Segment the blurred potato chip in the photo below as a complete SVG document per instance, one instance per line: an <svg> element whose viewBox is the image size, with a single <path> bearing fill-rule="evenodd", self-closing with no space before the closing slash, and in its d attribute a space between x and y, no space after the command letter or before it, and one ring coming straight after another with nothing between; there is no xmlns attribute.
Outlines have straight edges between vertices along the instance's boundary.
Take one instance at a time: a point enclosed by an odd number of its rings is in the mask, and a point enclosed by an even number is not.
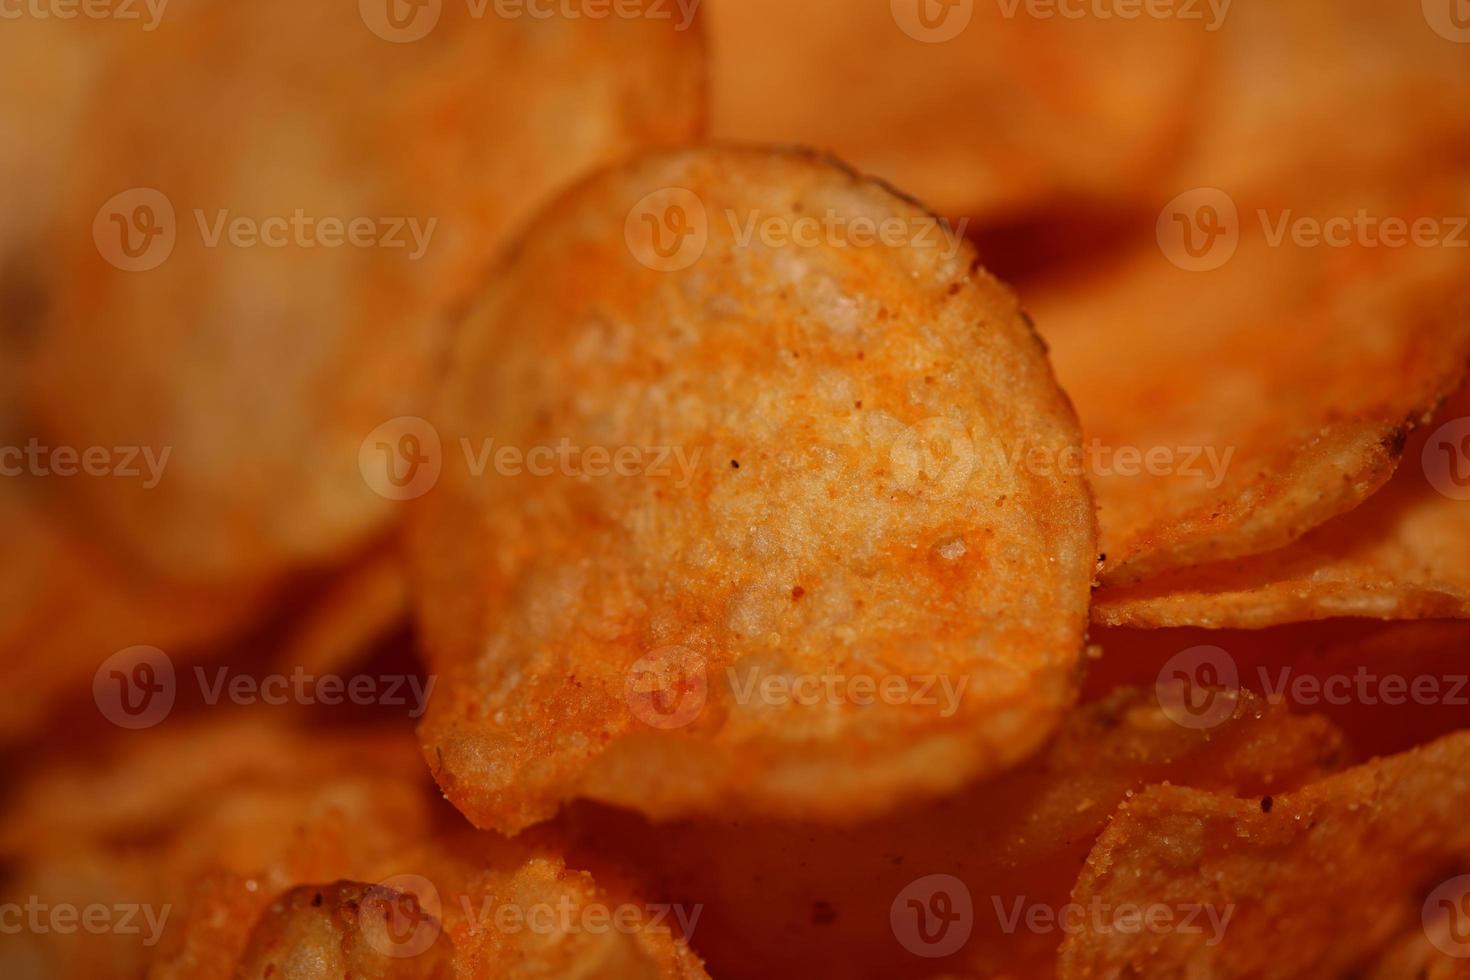
<svg viewBox="0 0 1470 980"><path fill-rule="evenodd" d="M1470 462L1470 392L1461 392L1430 425L1408 442L1398 471L1381 490L1355 509L1324 524L1284 548L1251 557L1171 572L1137 585L1102 591L1094 601L1093 619L1104 624L1149 628L1196 625L1214 628L1259 628L1288 622L1350 616L1390 619L1470 617Z"/></svg>
<svg viewBox="0 0 1470 980"><path fill-rule="evenodd" d="M1093 848L1072 896L1074 904L1102 911L1068 934L1057 963L1060 978L1198 974L1224 978L1338 978L1368 964L1383 948L1420 919L1438 887L1470 867L1470 827L1464 819L1470 803L1470 733L1460 733L1398 756L1376 760L1293 792L1264 799L1239 799L1181 786L1155 786L1126 803ZM1209 909L1220 928L1182 928L1182 909ZM1173 911L1171 920L1151 910Z"/></svg>
<svg viewBox="0 0 1470 980"><path fill-rule="evenodd" d="M143 446L171 452L164 479L153 489L119 481L75 481L74 488L109 534L155 571L173 577L246 583L341 558L379 534L409 483L381 426L418 412L452 312L510 231L547 195L588 168L650 144L683 143L702 131L703 67L699 26L647 16L579 17L580 2L559 5L555 16L476 16L463 3L417 11L408 28L367 16L376 6L269 3L201 3L169 11L169 28L126 46L99 80L83 118L92 151L78 155L66 182L55 304L42 329L31 391L39 421L49 439L79 446ZM433 20L416 41L401 32Z"/></svg>
<svg viewBox="0 0 1470 980"><path fill-rule="evenodd" d="M344 673L373 651L374 646L408 623L410 612L407 575L403 558L395 544L377 546L339 573L327 586L324 593L291 628L277 662L285 669L301 668L310 675Z"/></svg>
<svg viewBox="0 0 1470 980"><path fill-rule="evenodd" d="M1040 286L1027 302L1051 348L1058 375L1078 409L1086 437L1084 464L1098 494L1107 586L1126 585L1178 568L1272 551L1355 506L1387 481L1402 454L1408 431L1426 423L1461 381L1470 349L1470 302L1463 291L1464 253L1452 244L1453 226L1439 216L1470 213L1466 187L1441 182L1392 193L1331 198L1310 207L1282 198L1275 207L1203 197L1180 204L1181 224L1161 219L1158 241L1076 280ZM1385 217L1403 222L1401 247L1384 246ZM1412 239L1409 230L1423 218L1444 237ZM1199 237L1196 221L1219 221L1209 239Z"/></svg>
<svg viewBox="0 0 1470 980"><path fill-rule="evenodd" d="M512 843L489 834L448 830L409 733L385 729L334 731L290 727L260 713L238 713L228 719L145 732L103 764L54 767L20 788L0 829L0 842L13 867L3 891L48 917L56 907L138 909L136 933L119 928L81 934L37 928L0 936L0 968L39 971L4 975L103 978L147 975L158 980L274 976L286 980L347 975L322 965L349 963L352 976L441 977L451 964L467 969L463 976L530 977L591 976L704 977L676 922L654 923L656 908L612 876L608 887L566 866L560 843L547 834ZM617 929L592 929L588 923L625 906L640 913ZM557 910L542 922L541 907Z"/></svg>
<svg viewBox="0 0 1470 980"><path fill-rule="evenodd" d="M1082 202L1124 210L1138 202L1174 161L1175 149L1190 125L1206 30L1199 24L1157 18L1119 19L1007 16L1004 3L934 3L929 0L853 3L848 0L708 0L707 11L713 40L711 129L715 138L808 144L834 152L908 192L946 216L991 219Z"/></svg>
<svg viewBox="0 0 1470 980"><path fill-rule="evenodd" d="M1273 188L1298 193L1334 183L1362 186L1392 186L1443 173L1447 165L1462 173L1470 154L1470 121L1461 108L1470 101L1470 78L1463 47L1443 31L1461 31L1451 19L1456 11L1452 2L1382 3L1377 0L1282 0L1272 3L1232 3L1219 28L1207 36L1208 67L1191 106L1197 123L1188 154L1176 179L1178 187L1221 187L1233 190Z"/></svg>
<svg viewBox="0 0 1470 980"><path fill-rule="evenodd" d="M6 560L0 563L0 685L15 694L0 701L0 744L28 736L48 722L61 702L88 691L97 672L112 655L138 645L166 648L175 652L205 649L220 636L241 629L260 615L266 596L258 591L217 589L162 582L140 575L122 563L41 495L38 482L0 476L0 538L5 541Z"/></svg>
<svg viewBox="0 0 1470 980"><path fill-rule="evenodd" d="M449 464L412 530L417 602L437 689L421 730L428 760L447 796L476 824L513 832L552 815L563 800L583 795L662 816L736 808L822 820L855 820L1010 766L1038 747L1071 701L1095 553L1092 506L1081 475L1040 475L1002 462L1002 452L1060 457L1077 450L1075 421L1015 300L938 221L879 185L798 150L708 149L649 158L584 182L537 221L460 335L436 418L445 444L474 448Z"/></svg>
<svg viewBox="0 0 1470 980"><path fill-rule="evenodd" d="M915 808L862 827L836 830L809 825L738 821L650 824L634 816L583 807L573 810L570 825L592 846L646 872L664 895L705 906L697 943L715 976L737 978L776 976L909 977L940 975L1022 978L1045 975L1055 958L1061 934L1004 927L1011 914L1064 903L1089 848L1121 800L1155 782L1169 781L1240 794L1278 792L1307 783L1336 768L1342 749L1337 732L1319 717L1298 717L1246 694L1213 732L1180 726L1152 699L1132 690L1119 690L1073 713L1048 749L1024 766L943 802ZM953 876L952 901L967 893L973 913L964 945L949 955L931 958L940 945L921 941L909 909L896 901L913 883L940 875ZM891 924L895 903L905 918Z"/></svg>

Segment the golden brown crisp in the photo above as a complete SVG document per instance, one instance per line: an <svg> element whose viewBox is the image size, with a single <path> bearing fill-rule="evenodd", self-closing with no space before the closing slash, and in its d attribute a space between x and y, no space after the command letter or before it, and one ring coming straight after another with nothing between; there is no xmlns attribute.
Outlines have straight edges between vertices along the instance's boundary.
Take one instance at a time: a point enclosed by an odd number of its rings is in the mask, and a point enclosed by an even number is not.
<svg viewBox="0 0 1470 980"><path fill-rule="evenodd" d="M1397 472L1381 490L1355 509L1324 524L1284 548L1251 557L1172 572L1137 585L1101 591L1092 607L1095 622L1149 628L1196 625L1214 628L1258 628L1283 623L1348 616L1389 619L1470 618L1470 474L1470 394L1461 393L1413 439L1409 440Z"/></svg>
<svg viewBox="0 0 1470 980"><path fill-rule="evenodd" d="M733 808L826 820L852 820L947 791L1025 759L1046 737L1072 699L1094 551L1092 505L1081 475L1065 463L1078 452L1075 420L1017 303L935 219L882 186L803 152L709 149L652 157L587 181L539 218L460 334L436 418L445 445L465 448L427 499L413 536L420 617L438 687L421 732L428 760L447 796L477 824L515 832L581 794L663 816Z"/></svg>
<svg viewBox="0 0 1470 980"><path fill-rule="evenodd" d="M1106 912L1069 936L1059 955L1058 974L1064 980L1125 975L1178 976L1192 973L1221 978L1338 978L1368 964L1387 944L1422 919L1425 902L1470 859L1470 827L1463 818L1470 803L1470 734L1460 733L1397 756L1380 759L1271 800L1241 799L1178 786L1156 786L1125 804L1095 846L1073 893L1074 903ZM1223 929L1161 929L1162 909L1181 910L1197 906L1214 910ZM1127 916L1130 908L1140 909L1143 918Z"/></svg>
<svg viewBox="0 0 1470 980"><path fill-rule="evenodd" d="M1301 200L1238 199L1238 249L1209 260L1213 268L1191 270L1177 240L1161 236L1079 281L1039 288L1027 302L1049 344L1061 383L1077 405L1087 439L1087 466L1099 499L1105 586L1125 585L1192 565L1253 555L1285 546L1314 527L1358 505L1386 482L1399 462L1408 432L1428 422L1442 401L1459 387L1470 351L1470 303L1463 292L1464 253L1443 236L1432 246L1383 247L1380 224L1361 236L1353 228L1361 208L1370 218L1412 222L1465 211L1470 199L1447 182L1437 182L1401 192ZM1302 218L1332 229L1339 248L1295 232Z"/></svg>

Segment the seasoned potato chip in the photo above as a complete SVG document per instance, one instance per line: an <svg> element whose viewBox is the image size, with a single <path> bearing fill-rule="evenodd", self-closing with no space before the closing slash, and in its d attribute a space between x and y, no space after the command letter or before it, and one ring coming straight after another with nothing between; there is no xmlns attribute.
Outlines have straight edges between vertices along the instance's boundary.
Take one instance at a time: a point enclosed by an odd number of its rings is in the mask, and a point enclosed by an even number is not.
<svg viewBox="0 0 1470 980"><path fill-rule="evenodd" d="M53 908L134 909L138 930L104 929L81 934L29 925L0 936L0 969L10 976L207 980L272 975L286 980L347 975L321 965L348 962L353 976L437 977L445 964L463 967L462 976L530 977L591 976L704 977L676 918L667 924L614 873L603 883L566 866L562 846L548 834L512 843L490 834L445 829L456 817L437 801L408 732L291 728L258 712L144 733L107 765L59 767L21 788L0 831L0 843L16 870L5 882L6 896L27 896L44 926Z"/></svg>
<svg viewBox="0 0 1470 980"><path fill-rule="evenodd" d="M1470 392L1461 392L1435 421L1408 442L1401 467L1385 487L1357 508L1321 526L1286 547L1260 555L1172 572L1133 586L1102 591L1094 602L1093 620L1110 625L1153 627L1196 625L1215 628L1258 628L1287 622L1349 616L1389 619L1470 617L1470 465Z"/></svg>
<svg viewBox="0 0 1470 980"><path fill-rule="evenodd" d="M1219 225L1221 253L1205 268L1189 269L1183 241L1168 236L1079 282L1038 288L1028 304L1051 348L1059 378L1078 408L1086 435L1086 465L1099 498L1105 585L1123 585L1190 565L1251 555L1285 546L1312 528L1356 506L1391 476L1410 430L1426 422L1461 381L1470 347L1470 302L1463 291L1464 254L1442 238L1432 245L1391 248L1354 227L1358 214L1392 215L1409 229L1416 220L1466 212L1470 198L1440 184L1398 194L1348 197L1315 206L1250 209L1241 199L1234 252L1228 246L1231 224ZM1321 238L1297 233L1321 229Z"/></svg>
<svg viewBox="0 0 1470 980"><path fill-rule="evenodd" d="M846 0L708 0L713 59L711 129L716 138L810 144L834 152L917 196L946 216L992 218L1036 208L1053 209L1081 201L1115 209L1135 205L1166 172L1190 123L1205 31L1201 25L1161 19L1038 18L1006 16L1002 4L935 4L927 0L857 3Z"/></svg>
<svg viewBox="0 0 1470 980"><path fill-rule="evenodd" d="M91 479L73 484L108 533L154 570L170 576L245 582L344 557L380 532L418 465L390 454L404 443L376 430L418 410L449 315L512 228L544 197L586 169L649 144L684 143L700 134L703 88L700 31L652 16L580 17L580 3L559 4L555 16L478 16L463 3L415 9L408 27L368 16L386 5L269 3L198 3L170 13L170 29L128 45L100 82L84 118L93 150L80 156L69 184L56 304L43 327L31 391L47 437L76 446L144 446L171 451L164 480L152 489ZM433 28L417 39L402 34L416 25Z"/></svg>
<svg viewBox="0 0 1470 980"><path fill-rule="evenodd" d="M1368 963L1385 945L1417 921L1436 887L1470 865L1470 733L1461 733L1401 755L1377 760L1294 792L1261 799L1239 799L1181 786L1155 786L1126 803L1095 845L1072 896L1078 906L1097 910L1068 935L1060 953L1058 975L1063 978L1197 974L1223 978L1339 978ZM1167 928L1169 918L1155 912L1189 908L1213 909L1223 928Z"/></svg>
<svg viewBox="0 0 1470 980"><path fill-rule="evenodd" d="M1470 621L1420 621L1377 624L1346 620L1294 624L1261 630L1214 630L1198 628L1159 630L1099 629L1091 634L1101 656L1090 660L1082 697L1088 700L1121 685L1154 687L1162 679L1192 678L1200 686L1237 688L1300 712L1322 715L1345 733L1349 745L1364 756L1394 754L1470 727L1470 673L1465 664L1465 650L1470 647Z"/></svg>
<svg viewBox="0 0 1470 980"><path fill-rule="evenodd" d="M1222 724L1211 732L1179 726L1151 698L1121 690L1072 714L1048 750L1012 773L967 789L958 797L848 830L764 822L684 822L656 826L634 816L583 807L574 810L571 824L594 848L610 852L655 879L659 893L704 906L696 945L719 977L822 976L894 978L948 973L975 977L1043 976L1055 957L1061 934L1005 928L1013 913L1062 905L1091 844L1121 800L1152 783L1168 780L1242 795L1278 792L1316 779L1334 766L1341 747L1335 730L1319 718L1296 717L1246 694ZM913 882L941 874L959 880L951 900L968 893L973 914L965 944L946 957L928 958L938 945L922 942L907 906L897 929L889 922L897 899Z"/></svg>
<svg viewBox="0 0 1470 980"><path fill-rule="evenodd" d="M858 819L1013 765L1042 743L1071 699L1095 554L1091 503L1081 475L1016 464L1017 455L1055 461L1077 451L1075 421L1016 302L936 220L881 186L799 151L718 148L654 157L588 181L538 219L461 334L437 418L444 443L469 447L427 498L413 536L420 615L438 687L421 730L428 760L447 796L478 825L516 832L579 794L664 816L732 808L832 821Z"/></svg>
<svg viewBox="0 0 1470 980"><path fill-rule="evenodd" d="M1416 923L1368 968L1358 975L1363 980L1403 980L1408 977L1417 980L1470 980L1470 956L1459 955L1448 915L1443 915L1431 923Z"/></svg>

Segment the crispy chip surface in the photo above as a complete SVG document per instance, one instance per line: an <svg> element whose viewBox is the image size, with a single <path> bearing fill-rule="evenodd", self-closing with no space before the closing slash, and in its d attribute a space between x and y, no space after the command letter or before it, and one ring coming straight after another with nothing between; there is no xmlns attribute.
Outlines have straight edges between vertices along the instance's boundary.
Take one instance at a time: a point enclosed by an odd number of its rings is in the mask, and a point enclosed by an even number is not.
<svg viewBox="0 0 1470 980"><path fill-rule="evenodd" d="M1063 979L1125 975L1178 975L1193 971L1216 977L1337 978L1367 964L1380 949L1421 918L1421 907L1443 881L1461 873L1470 861L1470 831L1463 817L1470 805L1470 734L1461 733L1400 755L1378 760L1270 800L1238 799L1180 786L1156 786L1125 804L1093 849L1072 896L1076 905L1103 910L1066 938L1057 963ZM1191 906L1213 910L1220 929L1159 928L1165 909L1178 913Z"/></svg>
<svg viewBox="0 0 1470 980"><path fill-rule="evenodd" d="M444 4L429 32L415 40L396 36L393 24L363 22L373 4L324 6L273 0L259 4L201 3L172 12L166 29L127 46L100 79L83 119L94 150L78 156L64 188L71 209L62 215L55 306L42 327L32 388L38 416L50 440L75 445L170 447L166 478L156 488L78 480L76 488L115 540L164 575L240 582L342 558L380 532L411 483L390 453L401 441L375 429L418 410L450 315L510 231L544 197L589 167L651 144L682 143L698 136L703 116L701 31L647 16L584 17L575 2L550 17L474 16L465 4Z"/></svg>
<svg viewBox="0 0 1470 980"><path fill-rule="evenodd" d="M1149 628L1196 625L1214 628L1259 628L1283 623L1348 616L1394 619L1470 617L1470 442L1470 393L1460 392L1431 424L1409 441L1398 471L1381 490L1355 509L1324 524L1284 548L1251 557L1176 571L1133 586L1100 592L1093 606L1093 619L1104 624Z"/></svg>
<svg viewBox="0 0 1470 980"><path fill-rule="evenodd" d="M1087 438L1085 464L1099 498L1105 585L1125 585L1178 568L1255 554L1283 547L1321 523L1355 507L1387 481L1402 454L1407 432L1428 422L1443 400L1459 387L1470 345L1470 314L1462 287L1464 254L1443 237L1430 246L1383 247L1365 237L1337 235L1359 213L1396 216L1408 229L1419 218L1462 212L1469 203L1462 188L1441 182L1403 193L1331 197L1310 207L1286 198L1251 211L1252 199L1239 200L1238 241L1203 268L1190 268L1181 242L1163 237L1081 280L1036 289L1027 302L1052 350L1058 376L1077 406ZM1340 248L1296 235L1303 217L1332 232Z"/></svg>
<svg viewBox="0 0 1470 980"><path fill-rule="evenodd" d="M655 157L590 180L539 219L462 333L437 419L446 444L526 454L524 468L505 456L450 462L414 533L423 626L439 686L422 729L427 757L447 795L476 823L512 831L552 814L563 799L582 794L665 815L731 806L819 818L850 819L1012 764L1037 747L1071 698L1082 608L1093 565L1091 504L1081 479L1001 465L1000 449L1057 457L1076 449L1074 420L1016 303L934 219L879 185L801 152L719 149ZM700 253L678 269L655 255L662 231L689 219ZM901 240L862 243L863 222Z"/></svg>

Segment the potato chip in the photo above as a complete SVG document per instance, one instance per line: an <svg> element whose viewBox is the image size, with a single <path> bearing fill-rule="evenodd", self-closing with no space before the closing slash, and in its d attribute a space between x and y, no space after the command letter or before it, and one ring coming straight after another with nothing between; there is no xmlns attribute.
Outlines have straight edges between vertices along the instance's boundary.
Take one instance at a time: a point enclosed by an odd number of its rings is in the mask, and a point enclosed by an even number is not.
<svg viewBox="0 0 1470 980"><path fill-rule="evenodd" d="M630 815L578 807L571 823L590 845L648 873L660 893L704 907L696 940L714 975L735 978L783 976L906 977L940 974L1020 978L1044 975L1055 957L1061 934L1005 928L1015 912L1063 905L1088 849L1120 801L1149 784L1167 780L1234 793L1274 793L1312 781L1334 767L1342 747L1336 732L1319 718L1297 717L1246 694L1214 731L1186 728L1172 721L1151 697L1122 689L1072 714L1055 740L1041 755L1011 773L967 789L960 796L849 830L765 822L708 821L653 825ZM939 876L955 878L952 900L968 895L973 913L965 943L950 955L931 959L939 944L923 942L907 906L896 929L890 921L897 898L915 882Z"/></svg>
<svg viewBox="0 0 1470 980"><path fill-rule="evenodd" d="M1056 461L1078 450L1073 417L1015 300L938 221L883 187L800 151L697 150L647 159L586 182L540 218L462 332L436 420L445 443L469 447L428 497L412 538L430 670L440 679L420 736L444 792L475 824L515 832L580 794L663 816L732 808L833 821L858 819L1016 764L1042 743L1071 699L1094 557L1092 505L1081 475L1006 464L1018 453Z"/></svg>
<svg viewBox="0 0 1470 980"><path fill-rule="evenodd" d="M1197 124L1177 181L1177 187L1221 187L1236 192L1247 188L1306 189L1333 183L1389 186L1444 172L1447 165L1461 173L1470 150L1470 126L1461 108L1470 100L1470 72L1466 71L1463 48L1447 36L1454 4L1429 0L1420 3L1386 4L1373 0L1287 0L1266 4L1232 4L1218 29L1206 39L1208 65L1192 104Z"/></svg>
<svg viewBox="0 0 1470 980"><path fill-rule="evenodd" d="M605 884L566 866L562 844L547 834L512 842L485 833L448 830L443 818L458 820L437 801L408 732L378 729L338 731L292 727L256 711L144 733L105 765L55 767L22 787L0 832L5 852L19 868L6 883L7 896L28 896L40 922L0 936L0 970L33 970L47 977L133 977L186 980L251 976L298 978L347 974L303 972L314 963L349 962L354 976L414 977L449 976L435 969L452 961L473 976L550 977L577 975L704 977L699 961L688 948L678 919L654 922L658 906L629 891L615 874ZM55 908L134 909L138 929L108 928L82 934L44 927Z"/></svg>
<svg viewBox="0 0 1470 980"><path fill-rule="evenodd" d="M1428 926L1420 922L1409 928L1403 938L1394 943L1367 969L1360 974L1361 980L1400 980L1410 977L1420 980L1470 980L1470 958L1458 954L1455 949L1450 920L1446 914Z"/></svg>
<svg viewBox="0 0 1470 980"><path fill-rule="evenodd" d="M1242 198L1235 223L1226 220L1227 201L1196 200L1182 217L1214 214L1218 236L1199 239L1196 227L1164 223L1158 242L1081 281L1039 287L1028 303L1052 351L1059 378L1078 408L1087 439L1085 465L1099 497L1105 586L1127 585L1177 568L1256 554L1285 546L1314 527L1356 506L1387 481L1402 453L1407 432L1426 422L1461 381L1470 347L1470 303L1463 294L1463 256L1447 237L1385 248L1387 229L1410 231L1421 218L1448 237L1452 229L1435 216L1470 213L1466 194L1438 183L1390 195L1363 195L1277 208Z"/></svg>
<svg viewBox="0 0 1470 980"><path fill-rule="evenodd" d="M1276 978L1341 977L1367 964L1384 946L1419 920L1440 886L1470 865L1470 830L1464 818L1470 803L1470 733L1461 733L1401 755L1385 758L1325 779L1296 792L1257 799L1239 799L1181 786L1156 786L1125 803L1093 849L1072 896L1075 904L1091 913L1078 919L1060 951L1058 976L1072 978L1138 974ZM1182 912L1189 909L1206 909L1216 925L1185 928Z"/></svg>
<svg viewBox="0 0 1470 980"><path fill-rule="evenodd" d="M201 3L170 13L170 29L128 45L104 76L84 117L93 151L79 157L67 188L56 307L44 323L31 391L48 438L76 446L143 446L171 450L165 479L154 488L89 480L74 483L105 531L155 571L172 577L247 582L346 557L382 531L399 500L414 493L421 451L399 458L394 420L416 415L449 317L508 233L547 195L586 169L649 144L682 143L698 136L703 115L700 30L650 15L583 16L579 2L560 4L553 16L479 16L463 3L415 7L406 23L382 19L383 4L311 5L273 0L261 3Z"/></svg>
<svg viewBox="0 0 1470 980"><path fill-rule="evenodd" d="M1384 487L1357 508L1321 526L1286 547L1260 555L1168 573L1137 585L1100 592L1092 609L1095 622L1143 628L1194 625L1216 628L1258 628L1287 622L1349 616L1395 619L1470 616L1470 475L1470 393L1461 392L1438 418L1408 443L1400 469Z"/></svg>
<svg viewBox="0 0 1470 980"><path fill-rule="evenodd" d="M1057 209L1088 201L1095 207L1124 209L1137 204L1166 173L1193 118L1191 94L1198 82L1205 27L1176 20L1008 16L1004 4L938 4L917 0L855 4L844 0L712 0L706 5L713 39L711 132L719 138L814 145L834 152L904 189L947 216L993 219L1033 209Z"/></svg>
<svg viewBox="0 0 1470 980"><path fill-rule="evenodd" d="M407 576L403 558L394 546L382 546L371 551L328 583L322 596L292 625L278 661L285 670L301 669L312 675L336 674L350 668L407 623L410 615Z"/></svg>
<svg viewBox="0 0 1470 980"><path fill-rule="evenodd" d="M1089 661L1083 696L1086 701L1121 685L1154 687L1164 679L1194 678L1198 685L1237 688L1299 712L1323 716L1341 730L1355 751L1365 757L1400 752L1470 727L1470 672L1465 665L1465 650L1470 647L1470 621L1424 621L1379 623L1339 620L1294 624L1261 630L1214 630L1198 628L1159 630L1099 629L1090 635L1101 655Z"/></svg>
<svg viewBox="0 0 1470 980"><path fill-rule="evenodd" d="M0 564L0 685L17 694L0 702L0 743L27 737L52 719L51 713L66 698L87 691L108 658L133 646L148 645L179 653L199 650L257 618L266 597L259 591L230 591L165 583L139 576L92 540L70 518L43 499L38 481L0 477L0 536L6 543L6 561Z"/></svg>

